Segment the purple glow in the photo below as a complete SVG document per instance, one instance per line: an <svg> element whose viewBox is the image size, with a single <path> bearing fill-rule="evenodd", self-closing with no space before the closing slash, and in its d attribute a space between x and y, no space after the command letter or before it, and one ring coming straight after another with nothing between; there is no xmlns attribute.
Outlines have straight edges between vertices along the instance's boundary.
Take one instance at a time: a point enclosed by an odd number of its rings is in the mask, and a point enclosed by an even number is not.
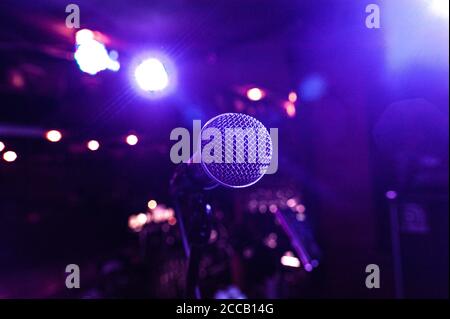
<svg viewBox="0 0 450 319"><path fill-rule="evenodd" d="M306 263L304 267L307 272L311 272L313 269L313 267L310 263Z"/></svg>
<svg viewBox="0 0 450 319"><path fill-rule="evenodd" d="M391 200L396 198L397 197L397 193L395 191L391 190L389 191L387 191L385 196L389 199L391 199Z"/></svg>

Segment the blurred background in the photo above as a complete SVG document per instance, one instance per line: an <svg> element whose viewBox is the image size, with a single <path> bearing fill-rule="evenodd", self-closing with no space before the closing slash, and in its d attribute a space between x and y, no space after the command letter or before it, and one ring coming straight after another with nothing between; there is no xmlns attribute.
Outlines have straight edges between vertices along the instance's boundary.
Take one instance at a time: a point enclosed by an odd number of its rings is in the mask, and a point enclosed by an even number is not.
<svg viewBox="0 0 450 319"><path fill-rule="evenodd" d="M2 0L0 10L0 298L182 298L187 268L168 184L176 166L170 159L170 133L176 126L191 129L193 119L205 121L224 112L248 113L268 127L279 128L279 170L248 188L237 190L217 188L209 194L214 211L213 229L200 268L200 289L206 298L448 298L448 205L449 17L448 0L347 1L343 0L216 0L135 0L119 1L77 0L80 16L80 28L66 27L68 0ZM81 273L80 289L65 288L65 266L77 263ZM380 29L366 27L366 5L376 3L380 9ZM380 289L368 289L365 283L369 263L380 266Z"/></svg>

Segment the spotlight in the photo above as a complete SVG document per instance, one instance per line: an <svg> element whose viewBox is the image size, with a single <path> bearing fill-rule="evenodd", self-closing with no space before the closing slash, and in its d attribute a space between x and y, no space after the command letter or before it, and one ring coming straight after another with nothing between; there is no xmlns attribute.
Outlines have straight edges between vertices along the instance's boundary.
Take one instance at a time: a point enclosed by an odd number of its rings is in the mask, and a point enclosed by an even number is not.
<svg viewBox="0 0 450 319"><path fill-rule="evenodd" d="M62 136L62 135L59 131L55 130L51 130L46 133L46 139L51 142L57 142L61 140Z"/></svg>
<svg viewBox="0 0 450 319"><path fill-rule="evenodd" d="M128 135L126 138L126 143L132 146L136 145L138 142L138 137L135 135Z"/></svg>
<svg viewBox="0 0 450 319"><path fill-rule="evenodd" d="M94 140L90 140L87 144L88 149L92 151L95 151L99 149L100 145L98 141Z"/></svg>
<svg viewBox="0 0 450 319"><path fill-rule="evenodd" d="M8 151L3 154L3 159L7 162L14 162L17 158L17 154L13 151Z"/></svg>
<svg viewBox="0 0 450 319"><path fill-rule="evenodd" d="M88 42L94 40L94 34L91 30L87 29L82 29L77 32L75 36L76 38L76 44L80 45Z"/></svg>
<svg viewBox="0 0 450 319"><path fill-rule="evenodd" d="M77 48L74 57L79 67L83 72L93 75L108 68L113 71L118 71L120 67L119 62L113 59L108 53L103 43L96 40L92 31L84 28L76 33L76 40Z"/></svg>
<svg viewBox="0 0 450 319"><path fill-rule="evenodd" d="M265 94L261 89L257 88L252 88L248 90L246 94L249 100L254 101L258 101L264 98Z"/></svg>
<svg viewBox="0 0 450 319"><path fill-rule="evenodd" d="M169 78L168 73L165 66L159 59L155 58L148 58L140 63L136 68L134 74L135 79L138 85L142 90L150 92L157 92L162 91L168 87L169 83Z"/></svg>
<svg viewBox="0 0 450 319"><path fill-rule="evenodd" d="M2 142L0 142L0 152L2 152L5 148L5 144Z"/></svg>
<svg viewBox="0 0 450 319"><path fill-rule="evenodd" d="M438 16L445 18L449 18L449 0L432 0L430 6L430 10L435 14Z"/></svg>

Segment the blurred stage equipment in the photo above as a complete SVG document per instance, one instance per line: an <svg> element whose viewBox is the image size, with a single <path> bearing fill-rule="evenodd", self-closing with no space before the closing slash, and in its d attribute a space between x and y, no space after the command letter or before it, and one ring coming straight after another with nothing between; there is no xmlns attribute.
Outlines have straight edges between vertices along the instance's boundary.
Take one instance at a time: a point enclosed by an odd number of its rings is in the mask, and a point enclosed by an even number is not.
<svg viewBox="0 0 450 319"><path fill-rule="evenodd" d="M268 131L259 121L247 115L234 113L226 113L213 118L206 123L200 132L200 136L208 136L208 140L201 140L201 151L193 156L190 161L179 166L175 173L171 182L171 191L176 203L176 212L184 247L185 253L189 260L186 284L186 297L191 298L200 298L200 293L197 286L198 282L199 265L202 257L203 250L210 238L211 230L212 209L204 191L220 185L233 188L242 188L252 185L262 178L269 166L272 155L272 142ZM220 130L222 141L221 163L206 163L201 154L205 146L211 142L211 136L207 134L209 129ZM239 146L232 143L225 143L226 130L235 129L237 144L239 140L243 141L246 133L249 141L252 133L256 139L259 131L264 133L262 140L265 144L259 149L249 147L249 143L240 146L246 148L241 150L244 158L238 159ZM226 161L226 154L233 154L232 162ZM191 221L186 231L184 223L187 220ZM201 162L193 161L196 156L200 156ZM252 161L253 156L258 160Z"/></svg>
<svg viewBox="0 0 450 319"><path fill-rule="evenodd" d="M388 105L374 129L374 137L380 151L392 167L394 174L390 183L393 188L385 193L389 205L392 254L395 278L395 294L397 298L411 298L438 297L449 294L444 282L448 282L448 117L434 105L422 99L410 99ZM421 258L415 258L419 254Z"/></svg>
<svg viewBox="0 0 450 319"><path fill-rule="evenodd" d="M306 217L305 213L306 207L300 202L300 195L295 192L290 188L280 188L275 191L272 189L259 189L250 194L247 205L250 213L257 213L261 214L268 213L272 214L288 238L291 248L295 253L295 255L291 252L282 256L281 263L286 266L294 267L296 268L302 266L305 271L310 272L320 265L319 264L322 254L315 238L312 225Z"/></svg>

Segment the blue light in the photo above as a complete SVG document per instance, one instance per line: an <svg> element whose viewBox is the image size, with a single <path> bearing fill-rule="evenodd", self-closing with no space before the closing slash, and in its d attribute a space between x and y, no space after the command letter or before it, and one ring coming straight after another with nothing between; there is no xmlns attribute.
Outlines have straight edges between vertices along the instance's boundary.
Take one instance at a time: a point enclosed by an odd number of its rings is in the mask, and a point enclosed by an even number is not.
<svg viewBox="0 0 450 319"><path fill-rule="evenodd" d="M326 90L326 83L322 76L318 74L312 74L305 78L300 85L300 90L299 94L302 101L307 102L317 101L325 94Z"/></svg>

